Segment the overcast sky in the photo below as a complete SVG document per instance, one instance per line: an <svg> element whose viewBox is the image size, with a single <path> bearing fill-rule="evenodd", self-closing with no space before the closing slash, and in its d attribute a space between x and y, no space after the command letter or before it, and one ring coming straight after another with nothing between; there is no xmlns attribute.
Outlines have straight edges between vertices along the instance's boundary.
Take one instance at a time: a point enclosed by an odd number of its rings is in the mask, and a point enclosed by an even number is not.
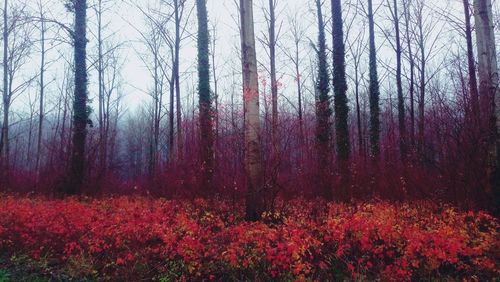
<svg viewBox="0 0 500 282"><path fill-rule="evenodd" d="M146 32L145 17L142 12L159 5L157 0L107 0L105 4L104 22L108 24L103 32L108 44L123 44L120 53L122 66L119 72L123 83L120 91L125 95L124 107L132 111L150 102L148 94L153 87L151 76L140 57L146 58L147 52L141 39L140 32ZM301 43L303 62L301 69L302 77L309 80L306 85L309 101L312 101L311 90L311 78L315 56L310 42L316 42L317 30L313 0L279 0L277 16L281 27L277 57L278 75L282 84L280 91L280 106L293 108L296 100L294 76L289 59L283 54L287 49L292 47L289 28L289 18L297 14L300 23L307 31ZM216 70L220 80L219 91L222 97L222 103L227 100L231 91L239 91L238 85L240 68L239 53L238 12L234 0L207 0L210 24L216 24ZM434 31L428 38L428 46L441 55L433 57L428 66L430 70L440 68L448 55L463 52L463 38L450 18L462 22L462 1L454 0L428 0L425 16L426 26ZM377 45L379 49L379 71L382 82L382 94L385 98L394 88L393 72L395 57L390 44L382 33L393 33L393 26L389 18L389 11L385 5L386 0L374 0L376 19ZM191 13L186 32L193 35L182 42L181 61L183 110L192 104L196 87L196 11L193 0L187 0L187 13ZM47 90L54 103L58 96L58 88L61 84L61 75L64 70L64 62L72 58L72 48L67 44L61 44L50 50L49 57L56 60L47 67L50 78ZM361 12L355 13L355 9L343 2L347 44L359 42L366 46L367 34L366 16ZM65 0L27 0L30 7L35 8L38 1L42 1L44 10L48 11L51 17L71 25L72 15L66 11L63 4ZM88 11L88 22L89 38L88 53L91 61L96 52L96 17L94 11L91 7ZM266 28L262 9L267 1L255 0L254 5L256 35L261 38ZM261 43L257 42L257 49L260 77L264 80L267 75L264 67L268 61L267 54ZM23 70L24 78L35 75L39 61L36 49L31 54L27 65ZM33 86L28 94L21 94L14 103L23 108L37 99L37 89ZM90 69L90 97L95 99L97 78L95 69ZM347 70L351 75L352 67L351 55L347 47ZM367 71L367 58L365 53L361 68L362 72ZM326 18L330 18L330 8L327 2L323 12ZM365 0L360 0L357 5L366 6ZM38 31L34 31L32 37L39 37ZM494 9L498 13L498 0ZM19 76L18 83L24 79ZM89 0L89 6L95 0ZM436 36L438 40L434 43Z"/></svg>

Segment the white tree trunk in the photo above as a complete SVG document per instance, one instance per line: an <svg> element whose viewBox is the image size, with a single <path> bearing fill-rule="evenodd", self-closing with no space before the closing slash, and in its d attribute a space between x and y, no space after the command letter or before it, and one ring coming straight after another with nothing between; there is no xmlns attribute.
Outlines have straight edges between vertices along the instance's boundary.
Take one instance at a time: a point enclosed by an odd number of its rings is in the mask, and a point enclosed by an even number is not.
<svg viewBox="0 0 500 282"><path fill-rule="evenodd" d="M240 0L242 65L243 82L244 118L245 152L245 166L247 193L246 207L247 219L251 220L255 220L259 219L262 209L261 200L259 196L259 191L262 187L262 176L260 144L259 136L260 132L259 105L259 95L255 43L253 12L253 0Z"/></svg>
<svg viewBox="0 0 500 282"><path fill-rule="evenodd" d="M491 0L474 0L474 4L478 61L479 87L479 91L482 109L480 113L484 113L483 120L488 122L488 127L491 137L488 150L489 156L489 168L488 170L489 176L493 181L487 192L492 193L491 188L497 185L499 180L495 181L495 174L498 178L498 171L500 143L499 136L496 132L500 126L500 90L498 86L499 79L494 32L494 26L492 17L492 5Z"/></svg>

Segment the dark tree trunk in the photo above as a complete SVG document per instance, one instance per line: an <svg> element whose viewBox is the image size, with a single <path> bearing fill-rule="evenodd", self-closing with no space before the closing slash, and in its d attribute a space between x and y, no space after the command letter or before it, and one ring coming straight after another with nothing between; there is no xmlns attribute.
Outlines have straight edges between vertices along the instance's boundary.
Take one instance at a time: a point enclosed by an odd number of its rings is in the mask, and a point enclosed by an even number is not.
<svg viewBox="0 0 500 282"><path fill-rule="evenodd" d="M379 95L380 97L379 89L379 85L377 69L377 63L375 39L374 22L374 17L373 13L372 0L368 0L368 8L369 30L369 71L370 75L369 90L370 114L370 136L371 154L373 158L377 158L380 152L380 146L379 142L380 136L380 116Z"/></svg>
<svg viewBox="0 0 500 282"><path fill-rule="evenodd" d="M206 0L197 0L198 30L198 79L199 77L198 84L200 120L201 157L202 185L208 191L213 190L213 161L214 157L213 144L212 108L211 100L210 79L209 46L208 18L206 6Z"/></svg>
<svg viewBox="0 0 500 282"><path fill-rule="evenodd" d="M408 0L404 2L404 6L405 32L406 42L408 50L408 56L410 72L409 82L410 114L410 141L412 149L414 148L415 144L415 120L414 97L415 81L414 79L415 75L414 70L415 72L415 64L413 56L412 45L410 26L410 13L409 9L410 9Z"/></svg>
<svg viewBox="0 0 500 282"><path fill-rule="evenodd" d="M318 46L317 50L318 54L318 76L316 84L316 124L317 153L319 176L319 185L325 198L332 200L331 173L331 147L330 142L331 138L330 119L332 112L330 108L330 87L326 49L326 45L325 26L322 11L322 5L320 0L316 0L318 27Z"/></svg>
<svg viewBox="0 0 500 282"><path fill-rule="evenodd" d="M479 120L480 112L478 87L473 47L472 32L470 11L470 7L469 0L463 0L464 9L465 25L465 34L467 45L468 73L469 71L469 85L470 101L471 105L469 111L470 111L469 115L474 121L476 125Z"/></svg>
<svg viewBox="0 0 500 282"><path fill-rule="evenodd" d="M8 9L8 1L6 0L4 1L3 22L3 84L3 118L1 134L0 147L0 153L1 163L2 175L4 178L8 178L9 164L9 156L10 152L9 143L9 110L10 104L9 81L8 72L9 74L8 57L8 46L9 42L8 21L8 17L7 13Z"/></svg>
<svg viewBox="0 0 500 282"><path fill-rule="evenodd" d="M180 32L181 26L180 5L185 5L182 3L178 3L182 0L174 0L175 27L175 43L174 50L175 54L173 70L175 84L176 106L177 137L177 155L179 159L182 159L183 152L182 131L182 112L180 86L180 76L179 72L180 58L180 50L181 36Z"/></svg>
<svg viewBox="0 0 500 282"><path fill-rule="evenodd" d="M87 86L88 80L87 76L86 55L87 38L86 37L86 15L87 5L86 0L74 0L75 26L73 35L74 41L75 83L73 109L73 125L72 148L72 155L70 169L70 180L65 192L71 195L77 195L81 193L84 182L85 174L85 148L87 132L88 115L87 102Z"/></svg>
<svg viewBox="0 0 500 282"><path fill-rule="evenodd" d="M396 73L397 91L398 105L398 115L399 135L399 139L400 155L402 160L405 160L407 155L406 134L405 110L405 106L403 94L402 81L402 58L401 41L399 19L398 9L398 5L397 0L394 0L394 6L393 15L395 28L396 38L396 56L397 60Z"/></svg>
<svg viewBox="0 0 500 282"><path fill-rule="evenodd" d="M333 78L334 98L335 116L336 144L337 152L339 160L340 172L342 180L342 198L346 199L350 198L348 187L348 174L349 176L348 162L350 151L348 120L348 110L347 87L345 65L345 51L343 29L342 13L341 0L331 0L332 18L333 42Z"/></svg>
<svg viewBox="0 0 500 282"><path fill-rule="evenodd" d="M275 13L276 7L276 0L269 0L269 47L270 65L271 87L272 113L272 137L273 147L277 147L279 142L277 138L278 130L278 84L276 70L276 17Z"/></svg>

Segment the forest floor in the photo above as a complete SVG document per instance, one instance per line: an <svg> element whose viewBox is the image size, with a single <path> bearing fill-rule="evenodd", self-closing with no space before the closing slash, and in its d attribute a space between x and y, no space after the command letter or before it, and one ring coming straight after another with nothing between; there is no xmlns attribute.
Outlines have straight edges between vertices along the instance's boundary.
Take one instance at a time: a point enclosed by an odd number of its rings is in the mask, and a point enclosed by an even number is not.
<svg viewBox="0 0 500 282"><path fill-rule="evenodd" d="M244 221L243 205L229 201L217 200L173 200L127 197L96 199L72 199L56 200L41 198L24 198L0 195L0 281L62 281L72 280L101 281L105 280L120 281L154 280L158 281L197 280L229 281L358 280L408 281L413 280L447 280L492 281L500 278L500 222L485 212L461 211L449 206L422 202L399 204L383 202L339 204L300 199L278 203L274 212L265 213L262 222L252 223Z"/></svg>

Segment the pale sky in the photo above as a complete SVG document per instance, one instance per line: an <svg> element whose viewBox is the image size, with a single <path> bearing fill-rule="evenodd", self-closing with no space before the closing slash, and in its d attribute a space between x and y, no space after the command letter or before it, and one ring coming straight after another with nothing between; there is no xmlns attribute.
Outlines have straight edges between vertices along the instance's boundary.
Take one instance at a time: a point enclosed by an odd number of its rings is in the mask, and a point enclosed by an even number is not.
<svg viewBox="0 0 500 282"><path fill-rule="evenodd" d="M104 5L110 9L105 13L104 23L109 23L104 32L104 37L114 43L124 43L120 51L123 65L119 72L123 82L122 91L125 96L124 106L131 111L151 101L146 93L152 88L152 78L138 55L145 50L138 30L145 31L145 18L138 7L146 11L149 5L155 5L159 0L110 0ZM317 38L314 4L314 0L280 0L278 6L278 22L282 22L277 59L278 76L282 82L280 105L288 108L292 103L296 105L295 82L290 62L282 51L291 47L288 18L297 13L301 23L307 31L301 43L304 60L301 69L302 77L309 80L306 84L309 102L312 102L311 88L312 83L310 77L315 55L310 45L310 40L315 42ZM217 73L220 81L219 90L222 97L222 103L227 100L231 91L239 91L238 85L240 68L238 47L240 43L237 24L238 16L234 0L207 0L210 24L216 21L217 27L216 59ZM440 54L432 58L429 64L429 70L441 67L448 56L464 51L463 39L452 23L437 13L447 13L458 20L463 21L461 1L455 0L430 0L426 2L425 20L433 32L430 36L428 46ZM384 37L382 31L392 32L393 26L388 17L389 13L385 6L386 0L375 0L377 43L379 50L379 70L383 97L387 96L389 92L394 92L394 80L392 72L395 64L395 56L390 44ZM184 41L181 49L182 95L184 106L192 104L197 79L196 66L196 41L194 36ZM61 75L64 69L64 59L60 59L61 53L68 61L72 56L72 50L69 44L62 44L49 51L48 56L53 59L59 58L47 67L48 77L47 93L50 98L49 103L54 103L59 95L58 88L61 84ZM359 42L364 46L367 39L367 28L365 15L359 12L356 17L344 0L345 35L348 44ZM36 7L37 1L42 1L44 9L49 11L50 16L71 26L71 14L65 11L62 0L26 0L31 7ZM256 37L261 37L266 28L262 9L268 1L262 0L255 0L254 5ZM88 9L88 39L88 53L90 57L96 54L95 22L96 18L93 9ZM17 83L37 73L39 62L39 55L35 47ZM19 96L14 103L16 109L24 108L37 99L37 89L35 84L30 91ZM187 32L195 35L197 30L195 0L187 0L187 11L192 10ZM90 83L89 94L95 103L97 77L95 69L90 69L89 78ZM264 65L268 64L268 57L261 43L257 42L257 53L259 62ZM352 75L352 62L348 46L346 46L347 57L346 61L348 73ZM367 71L367 54L364 54L361 69L362 73ZM322 14L329 18L330 9L327 2ZM261 66L260 73L262 79L268 75ZM36 29L31 35L37 39L40 33ZM351 21L354 21L350 30L345 30ZM168 89L164 89L165 95L168 98ZM352 80L347 81L352 87ZM435 37L439 38L433 45ZM350 103L354 100L351 94ZM494 6L498 8L498 0ZM329 47L332 39L328 39ZM90 5L96 0L90 0ZM365 30L364 36L359 36ZM350 0L354 3L358 0Z"/></svg>

